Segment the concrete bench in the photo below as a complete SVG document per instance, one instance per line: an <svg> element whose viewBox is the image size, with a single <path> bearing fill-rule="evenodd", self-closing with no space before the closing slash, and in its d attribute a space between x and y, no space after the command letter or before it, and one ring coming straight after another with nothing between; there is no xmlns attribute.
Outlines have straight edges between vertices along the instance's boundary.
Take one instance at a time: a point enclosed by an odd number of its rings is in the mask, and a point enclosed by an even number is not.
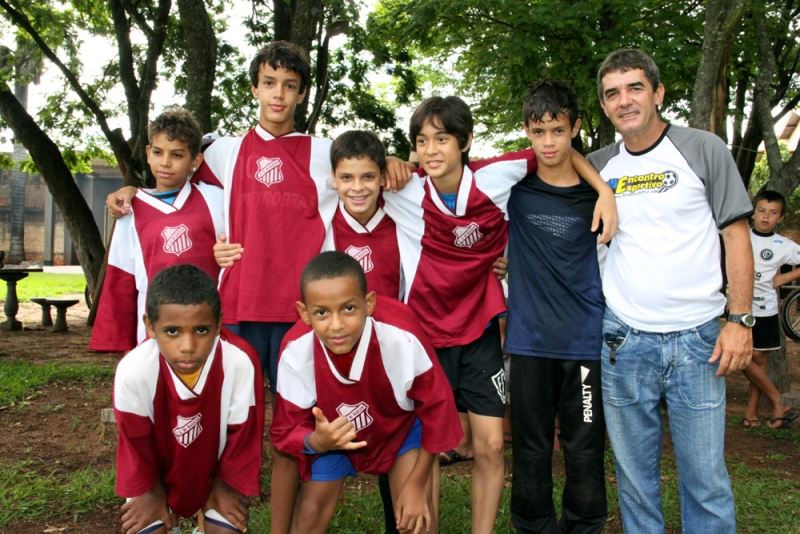
<svg viewBox="0 0 800 534"><path fill-rule="evenodd" d="M43 311L42 318L42 326L48 326L52 325L52 332L67 332L68 330L66 319L66 312L68 308L78 303L79 299L47 298L33 298L32 301L42 306ZM56 308L56 319L54 324L49 311L51 306Z"/></svg>
<svg viewBox="0 0 800 534"><path fill-rule="evenodd" d="M51 313L51 306L48 302L46 298L40 297L35 298L31 298L31 301L41 306L42 310L42 316L41 325L44 327L52 327L53 325Z"/></svg>

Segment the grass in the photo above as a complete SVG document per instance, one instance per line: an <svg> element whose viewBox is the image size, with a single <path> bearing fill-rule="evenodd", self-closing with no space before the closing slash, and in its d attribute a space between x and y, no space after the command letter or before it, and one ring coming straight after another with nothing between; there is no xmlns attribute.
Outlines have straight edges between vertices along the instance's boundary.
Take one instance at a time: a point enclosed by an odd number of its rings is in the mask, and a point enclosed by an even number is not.
<svg viewBox="0 0 800 534"><path fill-rule="evenodd" d="M66 365L62 363L34 364L20 360L11 360L1 359L0 364L0 406L5 406L23 399L32 393L36 388L53 381L88 380L113 376L114 369L108 365L86 364L78 364Z"/></svg>
<svg viewBox="0 0 800 534"><path fill-rule="evenodd" d="M19 302L24 302L36 297L56 297L66 294L83 294L86 286L86 281L83 274L67 274L45 273L32 273L25 279L17 283L17 293ZM1 297L5 298L5 292L3 289Z"/></svg>

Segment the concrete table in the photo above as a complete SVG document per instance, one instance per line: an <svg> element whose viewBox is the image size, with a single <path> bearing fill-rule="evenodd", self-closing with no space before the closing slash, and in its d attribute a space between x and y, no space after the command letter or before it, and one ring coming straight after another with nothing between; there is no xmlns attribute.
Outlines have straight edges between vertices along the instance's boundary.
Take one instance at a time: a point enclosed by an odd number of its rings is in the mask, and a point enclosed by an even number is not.
<svg viewBox="0 0 800 534"><path fill-rule="evenodd" d="M0 278L6 282L6 297L4 305L4 312L7 318L4 322L0 323L0 329L8 331L17 331L22 329L22 323L16 319L16 314L19 308L16 286L17 282L27 277L32 272L43 272L43 267L31 267L16 265L5 265L0 271Z"/></svg>

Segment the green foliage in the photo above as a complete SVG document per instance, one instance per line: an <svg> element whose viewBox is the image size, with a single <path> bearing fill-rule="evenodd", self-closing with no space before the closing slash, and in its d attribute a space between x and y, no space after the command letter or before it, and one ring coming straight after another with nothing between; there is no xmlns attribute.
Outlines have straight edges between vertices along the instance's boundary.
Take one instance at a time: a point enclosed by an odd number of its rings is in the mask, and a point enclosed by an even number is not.
<svg viewBox="0 0 800 534"><path fill-rule="evenodd" d="M83 364L67 365L54 363L41 365L19 360L0 359L0 406L5 406L24 399L39 387L45 384L56 381L83 380L87 381L112 377L114 371L112 367L93 364Z"/></svg>
<svg viewBox="0 0 800 534"><path fill-rule="evenodd" d="M32 273L17 285L17 294L20 301L23 302L35 297L55 297L67 294L82 294L86 286L86 280L84 274L67 274L45 273Z"/></svg>

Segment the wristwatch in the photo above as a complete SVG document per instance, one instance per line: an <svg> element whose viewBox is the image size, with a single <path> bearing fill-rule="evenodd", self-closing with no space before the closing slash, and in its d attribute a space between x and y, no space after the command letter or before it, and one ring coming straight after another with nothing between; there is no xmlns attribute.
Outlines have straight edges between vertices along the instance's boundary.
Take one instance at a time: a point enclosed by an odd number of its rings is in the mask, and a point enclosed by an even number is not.
<svg viewBox="0 0 800 534"><path fill-rule="evenodd" d="M755 324L756 320L751 311L743 314L729 314L727 318L728 322L731 322L739 324L748 328L752 328Z"/></svg>

